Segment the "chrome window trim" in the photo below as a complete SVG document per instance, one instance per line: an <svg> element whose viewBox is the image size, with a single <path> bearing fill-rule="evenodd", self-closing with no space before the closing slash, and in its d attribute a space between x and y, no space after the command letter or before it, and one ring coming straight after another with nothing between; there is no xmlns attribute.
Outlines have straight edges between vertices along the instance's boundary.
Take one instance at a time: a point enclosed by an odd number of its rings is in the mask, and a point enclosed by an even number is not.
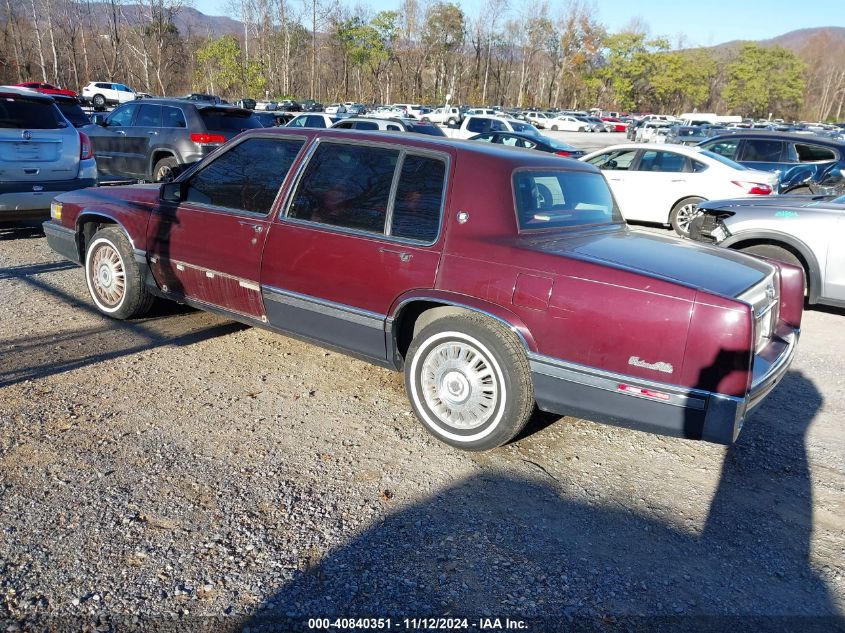
<svg viewBox="0 0 845 633"><path fill-rule="evenodd" d="M428 148L409 147L385 141L370 141L352 138L324 138L316 137L302 158L276 217L279 222L295 224L343 234L387 241L394 243L425 247L433 246L439 242L443 234L447 195L451 182L452 157L449 153ZM432 242L392 236L383 232L379 233L337 226L313 221L289 217L290 209L305 172L314 154L322 143L362 145L369 147L380 147L401 152L395 169L391 192L393 195L393 184L398 186L397 179L398 168L404 161L404 156L408 154L423 156L439 159L445 162L444 176L437 235ZM388 201L388 215L392 216L391 200L395 201L395 196Z"/></svg>

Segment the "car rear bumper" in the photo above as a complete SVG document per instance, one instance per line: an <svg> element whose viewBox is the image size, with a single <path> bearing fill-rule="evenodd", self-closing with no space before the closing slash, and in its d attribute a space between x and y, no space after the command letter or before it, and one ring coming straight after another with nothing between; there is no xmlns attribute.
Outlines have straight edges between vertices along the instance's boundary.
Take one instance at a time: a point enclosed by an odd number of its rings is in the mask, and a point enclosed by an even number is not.
<svg viewBox="0 0 845 633"><path fill-rule="evenodd" d="M97 185L96 178L77 178L61 181L19 182L0 182L0 221L11 220L34 217L48 217L51 201L59 194Z"/></svg>
<svg viewBox="0 0 845 633"><path fill-rule="evenodd" d="M749 392L742 398L650 381L569 363L537 354L529 354L536 400L541 410L569 415L653 433L706 441L721 444L732 444L737 438L747 417L779 383L786 373L794 356L799 333L794 330L775 340L754 360L754 374Z"/></svg>
<svg viewBox="0 0 845 633"><path fill-rule="evenodd" d="M73 230L55 223L52 221L47 221L42 224L43 230L45 234L48 244L52 250L66 258L78 264L81 263L76 239L76 235Z"/></svg>

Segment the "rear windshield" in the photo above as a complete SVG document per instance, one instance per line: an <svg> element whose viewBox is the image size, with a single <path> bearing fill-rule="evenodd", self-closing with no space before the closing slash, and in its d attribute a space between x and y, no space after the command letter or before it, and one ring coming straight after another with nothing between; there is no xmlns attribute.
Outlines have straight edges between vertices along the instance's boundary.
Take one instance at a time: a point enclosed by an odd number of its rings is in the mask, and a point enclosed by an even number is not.
<svg viewBox="0 0 845 633"><path fill-rule="evenodd" d="M57 101L57 106L68 121L76 127L81 127L89 124L90 120L78 103L74 102Z"/></svg>
<svg viewBox="0 0 845 633"><path fill-rule="evenodd" d="M587 172L557 171L516 171L513 178L516 207L520 231L560 229L578 226L615 223L622 222L622 218L607 184L600 174Z"/></svg>
<svg viewBox="0 0 845 633"><path fill-rule="evenodd" d="M209 131L224 132L233 132L237 133L243 130L263 127L260 121L250 112L239 110L230 110L206 108L201 108L199 113Z"/></svg>
<svg viewBox="0 0 845 633"><path fill-rule="evenodd" d="M438 126L425 122L423 123L418 123L410 124L409 126L412 131L417 133L443 137L445 134Z"/></svg>
<svg viewBox="0 0 845 633"><path fill-rule="evenodd" d="M53 103L39 100L5 97L0 100L0 128L25 129L54 129L67 128L68 124L56 108Z"/></svg>

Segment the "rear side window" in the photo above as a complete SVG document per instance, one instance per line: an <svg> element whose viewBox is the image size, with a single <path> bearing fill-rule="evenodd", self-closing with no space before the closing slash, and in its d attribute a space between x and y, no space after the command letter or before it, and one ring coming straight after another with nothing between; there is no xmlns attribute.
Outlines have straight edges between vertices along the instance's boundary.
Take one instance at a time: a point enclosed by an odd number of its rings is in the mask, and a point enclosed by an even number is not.
<svg viewBox="0 0 845 633"><path fill-rule="evenodd" d="M59 129L69 127L67 122L52 102L13 98L2 98L0 102L0 128L23 129Z"/></svg>
<svg viewBox="0 0 845 633"><path fill-rule="evenodd" d="M399 152L395 150L359 145L349 145L334 143L321 143L313 154L301 179L288 213L288 217L351 229L384 234L390 192Z"/></svg>
<svg viewBox="0 0 845 633"><path fill-rule="evenodd" d="M621 222L621 217L607 184L599 174L580 172L547 172L519 171L514 174L513 181L519 231L559 229L585 225L606 224Z"/></svg>
<svg viewBox="0 0 845 633"><path fill-rule="evenodd" d="M178 108L166 106L162 108L162 127L169 128L186 128L187 126L183 112Z"/></svg>
<svg viewBox="0 0 845 633"><path fill-rule="evenodd" d="M471 118L467 126L467 130L473 132L479 133L486 132L490 130L489 124L487 124L487 120L479 118Z"/></svg>
<svg viewBox="0 0 845 633"><path fill-rule="evenodd" d="M836 155L833 150L825 147L816 145L801 144L795 143L795 149L799 162L823 162L836 160Z"/></svg>
<svg viewBox="0 0 845 633"><path fill-rule="evenodd" d="M248 139L227 151L193 176L188 182L185 201L236 210L265 214L270 211L276 196L296 156L303 145L303 141L290 139Z"/></svg>
<svg viewBox="0 0 845 633"><path fill-rule="evenodd" d="M669 172L684 172L686 169L686 159L684 156L670 152L648 150L643 153L638 166L638 171Z"/></svg>
<svg viewBox="0 0 845 633"><path fill-rule="evenodd" d="M311 115L307 117L307 123L305 124L307 127L318 128L326 128L326 122L322 116Z"/></svg>
<svg viewBox="0 0 845 633"><path fill-rule="evenodd" d="M438 234L445 181L446 164L443 160L434 158L409 154L403 160L392 216L390 235L427 242L434 242Z"/></svg>
<svg viewBox="0 0 845 633"><path fill-rule="evenodd" d="M378 124L374 122L366 121L360 121L354 123L354 128L362 130L378 130L379 128ZM344 127L341 123L338 127Z"/></svg>
<svg viewBox="0 0 845 633"><path fill-rule="evenodd" d="M56 102L58 107L67 120L76 127L81 127L90 123L90 120L78 103L61 100Z"/></svg>
<svg viewBox="0 0 845 633"><path fill-rule="evenodd" d="M784 143L780 141L776 141L759 139L751 139L745 141L741 159L740 160L752 162L780 162L783 152Z"/></svg>
<svg viewBox="0 0 845 633"><path fill-rule="evenodd" d="M244 130L262 127L261 122L250 113L237 110L230 110L206 108L200 108L198 111L205 124L207 130L211 132L220 132L239 133Z"/></svg>
<svg viewBox="0 0 845 633"><path fill-rule="evenodd" d="M145 104L140 106L139 111L134 124L137 127L161 127L161 106Z"/></svg>
<svg viewBox="0 0 845 633"><path fill-rule="evenodd" d="M445 137L445 133L437 126L429 123L416 123L410 125L410 131L422 134Z"/></svg>

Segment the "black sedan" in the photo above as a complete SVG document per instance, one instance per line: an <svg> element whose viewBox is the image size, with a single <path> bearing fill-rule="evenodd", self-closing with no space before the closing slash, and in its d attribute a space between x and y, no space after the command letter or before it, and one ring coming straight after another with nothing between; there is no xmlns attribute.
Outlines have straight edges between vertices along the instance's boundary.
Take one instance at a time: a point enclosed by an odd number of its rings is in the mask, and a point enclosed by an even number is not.
<svg viewBox="0 0 845 633"><path fill-rule="evenodd" d="M479 141L532 149L575 159L580 158L585 152L567 144L546 136L511 132L492 132L475 135L468 140Z"/></svg>

